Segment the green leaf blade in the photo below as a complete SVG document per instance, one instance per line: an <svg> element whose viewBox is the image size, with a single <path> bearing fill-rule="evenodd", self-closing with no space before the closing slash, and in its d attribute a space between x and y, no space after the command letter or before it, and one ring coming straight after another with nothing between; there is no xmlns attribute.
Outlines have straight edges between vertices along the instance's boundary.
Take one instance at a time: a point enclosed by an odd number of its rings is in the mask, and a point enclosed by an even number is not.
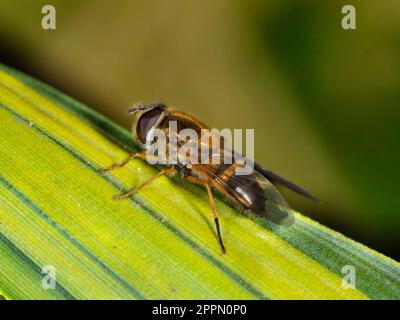
<svg viewBox="0 0 400 320"><path fill-rule="evenodd" d="M137 149L128 132L74 100L39 82L7 67L0 65L0 138L3 142L0 148L0 198L2 202L0 209L0 253L1 261L9 261L4 265L0 265L0 292L9 298L146 299L399 299L399 264L298 214L295 225L287 229L247 219L220 200L217 204L228 255L223 257L216 239L206 195L201 189L162 177L129 200L118 202L111 199L113 195L130 188L154 174L156 170L137 158L126 167L104 175L98 170L124 158L129 150ZM48 264L55 265L60 292L40 289L41 267ZM346 265L355 265L358 279L356 289L343 289L341 269ZM27 285L23 286L12 277L12 267L21 275L26 273Z"/></svg>

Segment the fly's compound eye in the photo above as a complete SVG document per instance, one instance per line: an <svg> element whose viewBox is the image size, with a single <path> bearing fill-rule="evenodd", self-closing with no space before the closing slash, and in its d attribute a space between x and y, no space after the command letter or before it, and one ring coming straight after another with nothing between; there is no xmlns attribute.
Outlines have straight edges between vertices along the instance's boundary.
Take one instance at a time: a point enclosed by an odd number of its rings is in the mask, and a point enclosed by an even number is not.
<svg viewBox="0 0 400 320"><path fill-rule="evenodd" d="M155 126L161 115L163 110L162 108L155 108L151 110L144 113L140 118L137 124L136 133L137 137L141 143L145 143L148 132Z"/></svg>

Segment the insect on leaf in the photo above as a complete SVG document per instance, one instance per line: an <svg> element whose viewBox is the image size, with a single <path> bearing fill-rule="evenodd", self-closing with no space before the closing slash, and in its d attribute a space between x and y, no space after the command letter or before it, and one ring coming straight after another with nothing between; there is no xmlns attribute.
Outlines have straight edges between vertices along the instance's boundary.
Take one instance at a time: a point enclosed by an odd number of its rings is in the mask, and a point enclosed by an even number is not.
<svg viewBox="0 0 400 320"><path fill-rule="evenodd" d="M99 170L123 159L137 147L129 132L80 103L52 88L6 66L0 67L0 294L7 299L396 299L400 298L400 268L397 262L311 220L295 212L295 223L289 227L274 226L268 222L248 218L218 199L217 206L228 255L223 256L216 238L206 192L185 182L177 183L166 177L162 177L126 201L113 201L112 196L131 188L156 173L156 169L138 159L134 159L125 167L103 175ZM343 287L343 267L351 265L356 273L355 287L350 289ZM49 288L53 279L56 285Z"/></svg>

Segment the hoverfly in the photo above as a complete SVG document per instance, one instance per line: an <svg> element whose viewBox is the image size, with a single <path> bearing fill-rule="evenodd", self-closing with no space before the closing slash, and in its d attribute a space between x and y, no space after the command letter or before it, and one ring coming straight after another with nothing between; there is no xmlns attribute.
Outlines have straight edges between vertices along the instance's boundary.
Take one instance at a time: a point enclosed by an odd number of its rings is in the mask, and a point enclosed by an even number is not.
<svg viewBox="0 0 400 320"><path fill-rule="evenodd" d="M234 169L239 164L235 163L206 164L183 163L179 161L175 164L170 165L161 170L157 174L126 193L114 196L114 200L122 200L131 196L162 175L173 175L179 172L182 177L195 184L200 185L206 188L211 209L216 228L218 238L223 254L226 254L212 190L214 189L221 193L240 209L246 213L262 217L281 225L290 225L295 221L290 208L274 184L280 184L312 200L317 200L314 196L293 183L255 163L252 173L245 175L237 175ZM148 161L147 146L146 142L151 131L155 129L163 130L169 138L169 121L175 121L179 130L188 128L200 133L202 129L209 129L206 125L190 115L173 109L162 103L154 103L146 105L140 103L135 105L127 112L134 116L132 128L132 136L143 150L129 155L125 160L102 170L102 172L107 172L124 166L131 160L135 158L141 158ZM220 149L221 153L226 150Z"/></svg>

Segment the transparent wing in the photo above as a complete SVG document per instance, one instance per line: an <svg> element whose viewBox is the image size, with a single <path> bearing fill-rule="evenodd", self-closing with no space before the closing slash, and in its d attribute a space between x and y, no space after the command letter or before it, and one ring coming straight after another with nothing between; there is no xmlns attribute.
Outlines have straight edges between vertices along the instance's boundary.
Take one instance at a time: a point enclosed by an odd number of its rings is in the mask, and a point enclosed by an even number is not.
<svg viewBox="0 0 400 320"><path fill-rule="evenodd" d="M294 218L291 209L281 194L271 182L259 172L255 170L250 175L237 175L229 172L229 168L234 169L229 165L225 165L225 172L230 175L228 177L221 174L220 165L199 165L193 166L194 171L200 172L201 176L210 178L210 180L217 189L226 193L244 208L253 212L256 216L265 218L275 223L283 225L290 225L294 223Z"/></svg>
<svg viewBox="0 0 400 320"><path fill-rule="evenodd" d="M264 168L260 165L256 163L255 162L254 167L254 168L270 181L273 183L277 183L282 185L291 190L309 199L316 201L318 201L318 199L310 193L292 182L269 170Z"/></svg>

